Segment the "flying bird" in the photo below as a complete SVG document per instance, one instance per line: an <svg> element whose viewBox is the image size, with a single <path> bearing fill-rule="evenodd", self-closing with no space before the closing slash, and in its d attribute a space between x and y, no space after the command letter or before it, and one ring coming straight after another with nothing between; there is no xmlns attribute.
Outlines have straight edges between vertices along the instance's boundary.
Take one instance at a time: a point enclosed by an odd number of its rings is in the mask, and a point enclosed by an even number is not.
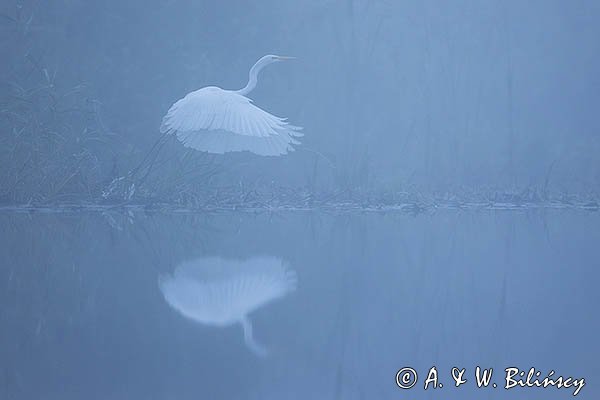
<svg viewBox="0 0 600 400"><path fill-rule="evenodd" d="M294 150L293 145L300 144L297 138L302 136L301 128L287 123L285 118L277 117L258 107L246 95L256 87L259 72L269 64L293 59L293 57L266 55L257 61L250 70L248 84L243 88L236 91L222 89L214 86L205 87L190 93L173 104L163 119L160 130L164 134L172 133L187 147L210 153L222 154L227 152L246 151L265 156L277 156L286 154Z"/></svg>
<svg viewBox="0 0 600 400"><path fill-rule="evenodd" d="M285 296L296 289L296 272L288 268L280 258L266 256L240 260L225 259L218 257L207 257L183 263L175 269L174 274L159 277L159 287L167 303L182 315L202 324L223 327L240 323L243 329L245 343L256 355L265 356L268 351L254 339L250 320L248 314L274 300Z"/></svg>

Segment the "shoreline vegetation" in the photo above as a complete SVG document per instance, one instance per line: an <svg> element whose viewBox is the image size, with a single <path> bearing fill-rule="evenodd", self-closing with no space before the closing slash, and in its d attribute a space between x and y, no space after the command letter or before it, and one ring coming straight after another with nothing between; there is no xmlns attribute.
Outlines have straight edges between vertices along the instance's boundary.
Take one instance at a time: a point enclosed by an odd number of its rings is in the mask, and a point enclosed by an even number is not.
<svg viewBox="0 0 600 400"><path fill-rule="evenodd" d="M0 212L48 212L107 211L112 210L162 212L211 212L230 211L253 212L315 211L336 212L400 212L414 214L432 212L436 210L519 210L564 209L591 211L600 211L600 203L595 195L591 194L586 196L572 195L541 196L535 191L530 192L512 193L498 191L457 195L448 193L429 195L417 193L400 192L388 193L337 191L329 193L315 194L303 189L279 188L275 190L262 191L253 189L231 188L220 187L205 191L203 194L167 202L157 198L137 198L133 196L127 198L133 191L129 189L120 200L114 197L100 199L96 201L61 201L17 203L0 203Z"/></svg>
<svg viewBox="0 0 600 400"><path fill-rule="evenodd" d="M172 137L161 137L153 146L147 143L134 144L109 129L103 119L102 104L94 98L88 86L82 84L66 89L57 83L54 76L30 56L23 58L23 67L30 71L26 80L0 82L0 165L4 166L0 171L0 210L54 210L58 211L128 209L167 211L275 210L400 211L416 213L439 209L507 209L558 208L599 210L600 193L592 188L585 193L556 192L551 183L551 168L541 184L523 188L515 186L509 190L503 187L455 188L444 191L423 190L407 183L399 185L402 189L380 188L374 183L363 187L350 187L347 180L333 180L326 190L317 184L319 172L316 163L306 186L275 186L242 181L235 185L224 185L220 176L228 171L227 164L216 156L184 148Z"/></svg>
<svg viewBox="0 0 600 400"><path fill-rule="evenodd" d="M186 211L235 210L305 210L376 211L397 210L415 213L438 209L503 209L562 208L598 210L600 201L600 188L582 186L586 192L569 192L560 185L553 185L554 161L531 186L454 187L443 191L426 190L412 184L410 177L384 187L377 184L377 173L370 168L368 151L359 161L354 155L356 148L348 148L338 157L358 161L335 164L328 159L327 173L316 155L313 167L306 169L305 186L282 186L253 183L231 171L225 159L184 148L172 137L163 137L151 145L155 139L141 134L145 129L124 125L117 133L110 128L116 117L95 97L93 84L86 84L78 79L66 79L38 48L35 35L28 29L32 19L19 7L13 15L3 15L2 24L6 38L3 49L6 62L0 69L0 192L0 210L79 210L132 209ZM230 175L228 179L221 179L223 173ZM136 141L135 135L146 139Z"/></svg>
<svg viewBox="0 0 600 400"><path fill-rule="evenodd" d="M160 138L153 146L128 144L124 138L108 129L103 121L100 101L94 100L85 84L68 89L59 89L46 69L29 60L29 66L33 69L30 76L38 85L29 82L30 90L17 83L2 82L2 95L0 99L0 184L0 210L55 210L60 211L126 209L188 211L257 210L401 211L417 213L438 209L506 209L557 208L598 210L600 201L599 192L591 189L585 194L553 191L549 172L543 183L531 187L506 189L501 187L459 188L442 191L422 190L415 185L402 184L402 190L378 188L374 183L369 188L351 187L341 181L324 190L316 183L318 172L315 164L309 184L301 187L268 185L241 181L236 185L219 183L221 174L228 172L226 164L217 157L181 147L173 137Z"/></svg>
<svg viewBox="0 0 600 400"><path fill-rule="evenodd" d="M188 211L237 210L278 210L401 211L417 213L440 208L455 209L503 209L562 208L598 210L600 201L599 191L591 188L585 193L556 192L550 182L552 167L540 184L523 188L484 187L476 188L461 187L444 191L422 190L415 185L401 184L401 189L383 189L374 184L352 187L347 180L334 178L327 190L317 183L319 173L316 162L313 170L308 172L310 184L301 187L268 185L240 181L237 185L219 183L221 174L228 172L227 165L216 156L184 148L172 137L161 137L153 146L127 142L126 138L109 130L102 116L102 104L94 98L89 88L83 84L64 89L56 82L55 76L29 55L21 58L23 69L30 71L26 79L0 82L0 184L0 210L83 210L128 209Z"/></svg>

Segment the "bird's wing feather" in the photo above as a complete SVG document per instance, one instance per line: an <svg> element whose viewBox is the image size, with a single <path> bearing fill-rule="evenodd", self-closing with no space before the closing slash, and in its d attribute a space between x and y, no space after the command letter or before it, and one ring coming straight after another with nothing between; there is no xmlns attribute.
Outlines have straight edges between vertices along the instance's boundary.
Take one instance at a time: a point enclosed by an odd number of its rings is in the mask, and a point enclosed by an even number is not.
<svg viewBox="0 0 600 400"><path fill-rule="evenodd" d="M173 104L164 118L161 127L161 132L166 133L167 131L186 132L205 130L221 130L240 135L259 137L266 137L279 134L283 131L298 132L300 128L288 124L284 119L273 115L252 104L251 100L246 97L230 91L226 91L215 87L207 87L191 93ZM296 134L292 136L300 136Z"/></svg>
<svg viewBox="0 0 600 400"><path fill-rule="evenodd" d="M186 147L190 147L203 151L220 154L232 151L249 151L261 155L281 155L294 150L292 144L300 144L295 138L302 136L301 128L291 125L284 119L273 115L252 104L251 100L237 93L214 87L207 87L191 93L178 101L170 108L163 120L161 127L161 133L173 132Z"/></svg>

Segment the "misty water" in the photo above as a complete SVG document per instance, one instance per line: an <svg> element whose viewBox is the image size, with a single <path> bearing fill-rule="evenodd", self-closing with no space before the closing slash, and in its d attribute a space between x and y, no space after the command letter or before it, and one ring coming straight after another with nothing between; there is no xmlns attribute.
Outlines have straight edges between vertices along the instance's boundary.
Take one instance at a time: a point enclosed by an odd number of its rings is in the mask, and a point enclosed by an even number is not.
<svg viewBox="0 0 600 400"><path fill-rule="evenodd" d="M597 313L600 248L600 216L596 211L544 210L531 211L474 211L444 210L416 215L400 213L326 213L322 212L201 214L122 212L86 213L0 213L0 343L1 399L388 399L409 398L572 398L573 389L502 389L505 367L538 368L544 378L552 368L559 375L588 378L579 398L595 398L600 392L592 378L599 376L597 341L600 321ZM266 351L260 356L246 345L241 323L220 326L187 318L166 301L159 283L183 265L199 261L210 271L212 263L227 264L227 279L270 270L257 263L277 261L295 281L288 291L248 312L255 339ZM397 370L410 365L419 373L419 384L407 393L394 383ZM474 389L473 368L494 368L499 388ZM436 365L443 388L423 390L423 380L431 367ZM469 384L455 389L449 373L452 367L466 368ZM222 315L230 304L211 302L213 315ZM237 312L257 298L240 296L236 301Z"/></svg>

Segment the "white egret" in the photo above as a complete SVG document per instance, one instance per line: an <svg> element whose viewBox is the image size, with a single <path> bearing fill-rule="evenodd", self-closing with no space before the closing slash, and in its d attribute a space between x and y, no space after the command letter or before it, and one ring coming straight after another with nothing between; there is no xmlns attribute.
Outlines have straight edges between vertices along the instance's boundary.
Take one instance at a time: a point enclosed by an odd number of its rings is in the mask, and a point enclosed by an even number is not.
<svg viewBox="0 0 600 400"><path fill-rule="evenodd" d="M174 133L184 146L211 153L222 154L226 152L246 151L265 156L278 156L294 150L292 145L299 144L297 137L301 137L300 128L287 123L285 119L273 115L252 104L252 100L245 96L256 87L259 72L267 65L294 58L274 55L266 55L256 62L249 72L249 81L245 87L236 91L226 90L213 86L205 87L190 93L173 104L163 119L160 133Z"/></svg>
<svg viewBox="0 0 600 400"><path fill-rule="evenodd" d="M252 325L248 317L249 313L275 299L283 297L296 288L296 273L288 268L281 259L274 257L256 257L245 260L229 260L218 257L207 257L184 263L177 267L172 276L164 276L159 279L159 286L167 303L185 317L204 324L222 327L240 323L243 329L245 343L255 353L262 356L267 354L267 350L253 339Z"/></svg>

